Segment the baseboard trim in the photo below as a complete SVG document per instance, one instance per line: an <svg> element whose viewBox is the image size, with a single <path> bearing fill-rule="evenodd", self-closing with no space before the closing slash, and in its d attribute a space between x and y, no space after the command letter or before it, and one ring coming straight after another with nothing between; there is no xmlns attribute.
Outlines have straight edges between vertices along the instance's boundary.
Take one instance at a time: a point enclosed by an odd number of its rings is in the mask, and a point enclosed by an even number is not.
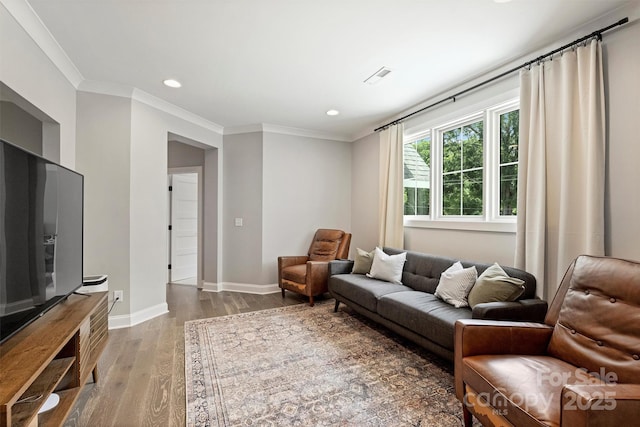
<svg viewBox="0 0 640 427"><path fill-rule="evenodd" d="M109 329L117 329L131 327L169 312L167 303L165 302L133 313L128 315L109 316L108 321L109 325Z"/></svg>
<svg viewBox="0 0 640 427"><path fill-rule="evenodd" d="M203 291L214 292L218 292L225 291L264 295L280 292L280 287L276 284L261 285L230 282L220 282L218 283L204 282L202 287Z"/></svg>

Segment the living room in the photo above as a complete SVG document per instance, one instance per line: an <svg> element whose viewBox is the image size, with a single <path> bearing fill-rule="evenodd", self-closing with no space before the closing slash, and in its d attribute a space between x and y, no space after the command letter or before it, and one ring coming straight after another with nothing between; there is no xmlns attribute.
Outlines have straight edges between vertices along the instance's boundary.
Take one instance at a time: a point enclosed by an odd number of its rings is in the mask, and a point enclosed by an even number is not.
<svg viewBox="0 0 640 427"><path fill-rule="evenodd" d="M55 6L42 1L1 1L0 9L3 139L9 139L5 113L9 102L41 121L42 155L85 175L84 274L108 274L110 290L123 290L124 300L115 304L109 318L111 327L130 328L171 312L167 295L166 176L170 161L166 145L171 141L203 149L205 199L199 279L203 289L220 293L218 303L223 303L224 290L268 295L277 291L277 256L305 253L316 228L336 228L352 232L351 258L357 248L372 250L378 243L379 144L380 134L373 129L585 35L628 16L628 24L603 35L607 138L604 254L639 261L640 198L633 184L640 182L640 149L635 140L635 122L640 112L639 70L640 2L585 2L597 12L543 37L528 34L532 41L527 48L480 69L474 69L445 86L426 90L423 96L402 104L395 103L356 131L331 132L310 129L301 124L274 125L267 120L251 120L222 126L160 96L116 81L97 81L84 75L93 64L73 63L63 49L73 49L54 37L66 23L62 20L48 22L36 12L56 17ZM498 230L485 227L405 220L403 249L508 266L513 265L516 248L516 229ZM518 73L405 121L405 129L418 131L428 123L450 117L456 111L470 111L485 100L504 101L501 97L518 92ZM110 68L136 73L136 59L128 63L111 64ZM269 100L254 100L246 93L233 108L255 101L268 110ZM340 128L340 122L324 116L322 126ZM539 285L540 297L550 301L553 297ZM377 70L363 70L362 80ZM234 225L236 217L242 219L242 227ZM80 49L94 51L90 43ZM291 103L290 110L301 108ZM82 36L74 42L82 45Z"/></svg>

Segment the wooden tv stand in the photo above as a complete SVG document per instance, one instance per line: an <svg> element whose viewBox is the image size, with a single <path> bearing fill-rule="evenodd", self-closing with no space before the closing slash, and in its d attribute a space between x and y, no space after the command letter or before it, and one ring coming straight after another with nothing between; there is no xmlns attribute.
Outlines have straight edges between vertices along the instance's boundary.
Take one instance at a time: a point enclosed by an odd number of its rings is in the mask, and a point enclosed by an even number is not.
<svg viewBox="0 0 640 427"><path fill-rule="evenodd" d="M92 373L97 383L97 362L106 345L108 334L107 291L85 295L71 295L4 343L0 347L0 427L19 426L59 426L63 424L74 404L82 388ZM56 407L38 415L38 411L52 392L59 394L60 402Z"/></svg>

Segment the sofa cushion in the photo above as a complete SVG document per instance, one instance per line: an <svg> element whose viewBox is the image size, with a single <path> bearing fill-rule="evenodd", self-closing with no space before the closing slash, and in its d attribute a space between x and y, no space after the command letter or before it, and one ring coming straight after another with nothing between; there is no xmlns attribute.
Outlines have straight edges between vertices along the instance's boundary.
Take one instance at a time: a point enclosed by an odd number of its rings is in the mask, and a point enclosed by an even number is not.
<svg viewBox="0 0 640 427"><path fill-rule="evenodd" d="M456 308L439 299L433 294L415 291L398 292L385 295L380 298L377 305L379 315L412 331L450 350L454 348L454 325L457 319L468 319L472 317L472 312L467 308Z"/></svg>
<svg viewBox="0 0 640 427"><path fill-rule="evenodd" d="M456 260L451 258L443 257L411 251L407 251L407 258L403 268L402 283L418 291L434 293L442 273L453 264ZM398 254L405 251L397 249L385 247L384 252L391 255Z"/></svg>
<svg viewBox="0 0 640 427"><path fill-rule="evenodd" d="M378 299L384 295L397 292L412 291L412 289L405 286L382 281L369 278L363 275L355 274L341 274L329 277L329 290L373 312L377 312Z"/></svg>

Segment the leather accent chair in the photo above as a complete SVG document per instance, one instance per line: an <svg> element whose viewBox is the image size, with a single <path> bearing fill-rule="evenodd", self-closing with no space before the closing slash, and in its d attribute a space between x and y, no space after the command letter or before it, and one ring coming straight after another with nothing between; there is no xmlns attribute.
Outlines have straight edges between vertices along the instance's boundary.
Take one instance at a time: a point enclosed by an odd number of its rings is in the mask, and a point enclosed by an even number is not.
<svg viewBox="0 0 640 427"><path fill-rule="evenodd" d="M309 305L314 306L314 296L328 292L329 261L337 259L347 259L352 235L341 230L329 229L317 229L307 255L301 256L284 256L278 257L278 282L284 299L286 289L309 297Z"/></svg>
<svg viewBox="0 0 640 427"><path fill-rule="evenodd" d="M521 323L465 319L457 321L455 336L455 384L457 397L462 402L465 426L471 427L473 415L485 426L617 426L637 425L640 414L640 263L605 257L580 256L571 264L558 289L543 323Z"/></svg>

